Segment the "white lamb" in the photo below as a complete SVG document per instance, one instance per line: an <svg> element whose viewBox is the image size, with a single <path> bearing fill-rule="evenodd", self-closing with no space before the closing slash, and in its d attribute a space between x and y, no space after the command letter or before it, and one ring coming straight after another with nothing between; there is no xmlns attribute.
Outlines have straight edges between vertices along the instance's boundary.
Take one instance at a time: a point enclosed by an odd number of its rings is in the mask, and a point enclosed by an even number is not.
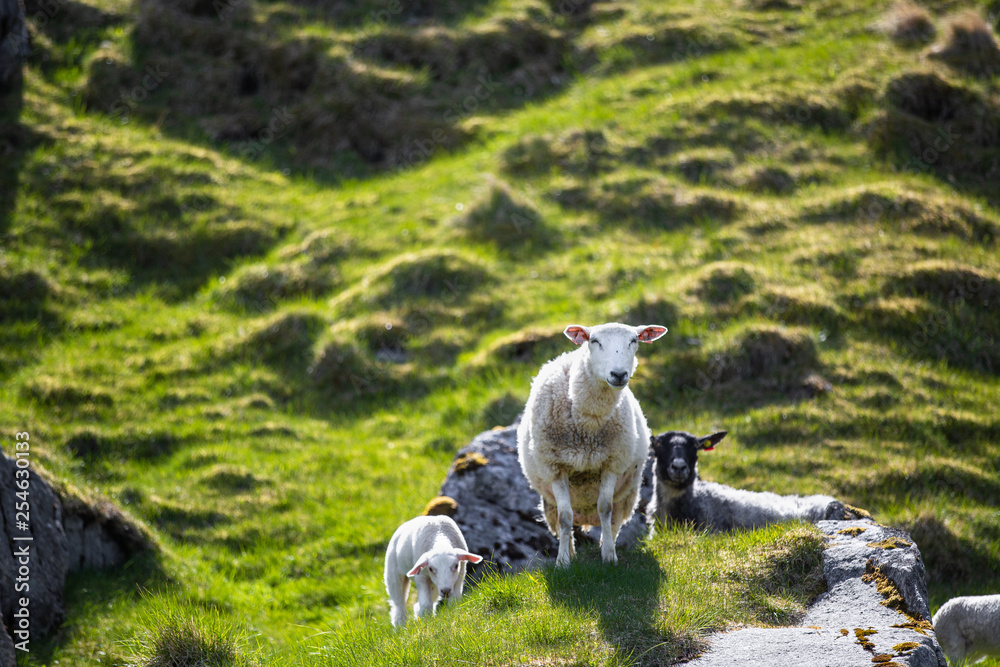
<svg viewBox="0 0 1000 667"><path fill-rule="evenodd" d="M956 597L943 604L933 617L932 622L938 640L944 652L953 666L977 662L989 656L1000 656L1000 594L996 595Z"/></svg>
<svg viewBox="0 0 1000 667"><path fill-rule="evenodd" d="M575 553L573 525L601 525L601 551L604 562L618 562L614 544L622 524L630 518L637 502L643 466L648 455L650 435L642 410L627 385L638 363L635 354L639 342L654 342L668 330L656 325L634 327L615 322L592 327L570 325L563 333L580 348L563 354L543 365L533 381L523 417L517 432L519 458L526 478L542 498L542 511L550 531L560 539L556 565L567 566Z"/></svg>
<svg viewBox="0 0 1000 667"><path fill-rule="evenodd" d="M414 614L419 618L435 612L439 599L459 601L462 597L467 562L478 563L483 560L481 556L469 552L463 535L457 524L448 516L419 516L401 525L391 537L386 553L384 581L390 600L391 623L396 627L405 626L407 619L406 603L411 579L415 581L418 599L414 606Z"/></svg>

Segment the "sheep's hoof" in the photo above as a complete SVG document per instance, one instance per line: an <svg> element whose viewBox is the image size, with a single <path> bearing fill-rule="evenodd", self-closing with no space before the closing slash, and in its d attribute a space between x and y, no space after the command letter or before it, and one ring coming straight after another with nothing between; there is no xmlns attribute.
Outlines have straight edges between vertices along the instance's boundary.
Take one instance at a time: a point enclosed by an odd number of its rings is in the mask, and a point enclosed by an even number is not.
<svg viewBox="0 0 1000 667"><path fill-rule="evenodd" d="M556 558L556 566L562 568L570 567L569 566L572 560L568 557L560 557L562 556Z"/></svg>
<svg viewBox="0 0 1000 667"><path fill-rule="evenodd" d="M615 552L611 552L610 554L606 553L602 554L602 558L605 563L616 564L618 563L618 559Z"/></svg>

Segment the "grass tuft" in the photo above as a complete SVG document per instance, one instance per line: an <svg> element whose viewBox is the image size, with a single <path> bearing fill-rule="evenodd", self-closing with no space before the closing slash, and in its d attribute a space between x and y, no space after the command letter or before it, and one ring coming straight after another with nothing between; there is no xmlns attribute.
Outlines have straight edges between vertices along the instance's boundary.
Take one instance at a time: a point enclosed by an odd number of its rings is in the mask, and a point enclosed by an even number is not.
<svg viewBox="0 0 1000 667"><path fill-rule="evenodd" d="M880 28L895 42L901 46L909 48L923 46L930 43L936 37L936 28L931 14L924 8L908 0L903 0L893 4L880 23Z"/></svg>
<svg viewBox="0 0 1000 667"><path fill-rule="evenodd" d="M931 56L944 62L950 66L977 76L988 77L1000 73L1000 46L990 26L976 10L968 9L950 18L946 26L947 32L944 43L932 50Z"/></svg>

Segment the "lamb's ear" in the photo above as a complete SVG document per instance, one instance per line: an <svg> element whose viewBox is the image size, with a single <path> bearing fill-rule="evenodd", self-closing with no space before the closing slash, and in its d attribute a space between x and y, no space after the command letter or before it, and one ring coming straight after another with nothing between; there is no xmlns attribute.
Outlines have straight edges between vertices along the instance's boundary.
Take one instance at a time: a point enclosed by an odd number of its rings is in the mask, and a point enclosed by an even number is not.
<svg viewBox="0 0 1000 667"><path fill-rule="evenodd" d="M720 431L698 439L699 448L709 452L727 435L727 431Z"/></svg>
<svg viewBox="0 0 1000 667"><path fill-rule="evenodd" d="M407 577L412 578L416 576L425 568L429 566L429 559L424 559L419 562L407 573Z"/></svg>
<svg viewBox="0 0 1000 667"><path fill-rule="evenodd" d="M647 343L651 343L664 335L669 330L665 327L657 325L649 325L647 326L640 326L636 327L636 333L639 341Z"/></svg>
<svg viewBox="0 0 1000 667"><path fill-rule="evenodd" d="M590 337L589 328L581 325L569 325L564 331L564 333L574 344L579 345L589 340Z"/></svg>
<svg viewBox="0 0 1000 667"><path fill-rule="evenodd" d="M479 563L484 559L480 556L466 551L460 551L456 553L458 561L468 561L474 563Z"/></svg>

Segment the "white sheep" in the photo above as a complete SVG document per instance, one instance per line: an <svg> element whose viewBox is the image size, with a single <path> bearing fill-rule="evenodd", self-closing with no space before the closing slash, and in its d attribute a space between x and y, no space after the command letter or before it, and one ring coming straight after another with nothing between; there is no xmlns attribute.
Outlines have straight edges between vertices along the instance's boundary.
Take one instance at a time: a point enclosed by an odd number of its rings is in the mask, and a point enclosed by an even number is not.
<svg viewBox="0 0 1000 667"><path fill-rule="evenodd" d="M542 499L542 509L546 524L559 541L557 565L566 566L575 554L573 525L601 525L601 551L604 562L618 562L614 544L621 526L632 515L638 496L643 466L648 455L650 434L642 410L627 385L638 363L635 354L639 342L651 342L661 337L668 329L655 325L634 327L614 322L592 327L570 325L563 333L580 348L563 354L543 365L533 381L523 417L517 432L519 459L526 478Z"/></svg>
<svg viewBox="0 0 1000 667"><path fill-rule="evenodd" d="M654 491L653 512L656 522L662 525L669 522L692 522L699 528L719 531L756 528L779 522L798 520L814 522L826 519L843 519L846 514L846 507L834 498L826 495L799 496L783 496L768 492L752 492L698 479L697 455L700 450L712 450L728 433L721 431L707 436L697 437L687 432L669 431L654 437L651 444L656 461L655 469L657 481Z"/></svg>
<svg viewBox="0 0 1000 667"><path fill-rule="evenodd" d="M413 613L419 618L435 612L439 599L458 601L462 598L467 562L478 563L483 560L481 556L469 552L463 535L457 524L448 516L419 516L402 524L393 535L386 550L384 581L390 600L390 613L393 626L405 626L407 619L406 603L411 579L415 581L418 597Z"/></svg>
<svg viewBox="0 0 1000 667"><path fill-rule="evenodd" d="M1000 656L1000 595L956 597L943 604L933 616L932 623L938 640L944 652L953 666L973 663L990 656Z"/></svg>

